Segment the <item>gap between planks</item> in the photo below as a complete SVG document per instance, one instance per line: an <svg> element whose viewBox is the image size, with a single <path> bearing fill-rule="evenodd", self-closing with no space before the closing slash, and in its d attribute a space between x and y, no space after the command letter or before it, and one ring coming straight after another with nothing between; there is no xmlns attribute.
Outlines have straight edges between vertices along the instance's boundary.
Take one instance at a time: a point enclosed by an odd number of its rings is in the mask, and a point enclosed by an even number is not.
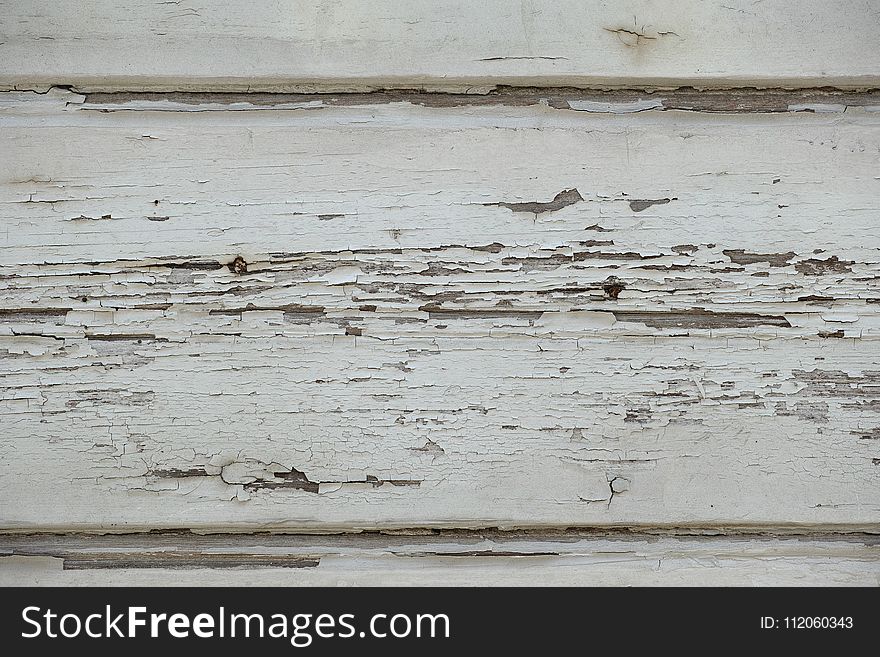
<svg viewBox="0 0 880 657"><path fill-rule="evenodd" d="M462 93L416 89L382 89L366 92L336 93L329 92L293 93L151 92L99 92L83 94L82 109L106 111L142 110L171 111L318 109L325 107L337 107L405 103L432 108L483 106L523 107L541 105L554 109L601 113L624 114L655 110L673 110L716 113L842 112L849 108L863 108L868 111L880 111L880 88L851 91L828 87L797 89L762 89L756 88L700 89L692 87L606 90L568 87L533 87L495 86L475 92ZM63 88L76 94L75 88Z"/></svg>

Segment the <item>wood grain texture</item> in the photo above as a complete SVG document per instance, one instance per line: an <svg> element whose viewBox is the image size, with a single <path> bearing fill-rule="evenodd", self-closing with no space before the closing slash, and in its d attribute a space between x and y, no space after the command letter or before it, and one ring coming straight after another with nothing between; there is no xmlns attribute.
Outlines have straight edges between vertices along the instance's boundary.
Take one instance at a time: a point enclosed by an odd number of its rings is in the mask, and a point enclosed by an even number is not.
<svg viewBox="0 0 880 657"><path fill-rule="evenodd" d="M629 0L621 3L596 0L492 0L488 2L415 0L248 2L233 0L149 2L111 0L54 2L27 0L0 1L0 88L41 89L54 85L73 85L81 90L178 89L273 91L314 88L363 89L399 86L481 88L502 84L601 86L836 86L877 87L880 80L880 7L870 0L802 0L795 3L788 0Z"/></svg>
<svg viewBox="0 0 880 657"><path fill-rule="evenodd" d="M0 586L86 585L213 586L428 586L644 586L649 585L786 586L877 586L880 582L877 536L687 536L559 533L537 534L492 532L407 536L360 535L338 536L263 536L241 535L212 536L170 535L0 537Z"/></svg>
<svg viewBox="0 0 880 657"><path fill-rule="evenodd" d="M166 528L312 530L406 527L641 526L786 526L879 529L880 245L878 241L880 116L869 107L829 105L827 111L730 114L646 109L632 115L593 105L582 111L539 103L426 107L407 102L326 104L320 100L255 107L149 99L91 98L56 90L47 94L7 93L0 98L0 207L4 230L0 237L0 526L6 530Z"/></svg>

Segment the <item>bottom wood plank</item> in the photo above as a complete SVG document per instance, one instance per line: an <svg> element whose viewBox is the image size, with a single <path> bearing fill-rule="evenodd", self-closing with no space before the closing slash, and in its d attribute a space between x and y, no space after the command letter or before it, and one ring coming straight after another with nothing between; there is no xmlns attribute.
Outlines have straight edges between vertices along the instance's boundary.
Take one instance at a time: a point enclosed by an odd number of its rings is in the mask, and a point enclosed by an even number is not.
<svg viewBox="0 0 880 657"><path fill-rule="evenodd" d="M863 534L694 536L559 531L547 533L525 532L446 532L422 535L395 535L373 534L311 536L271 535L225 535L201 536L185 533L101 536L75 535L9 535L0 537L0 586L84 585L89 586L140 585L167 586L389 585L464 586L470 585L571 586L695 585L748 586L879 586L880 578L880 536Z"/></svg>

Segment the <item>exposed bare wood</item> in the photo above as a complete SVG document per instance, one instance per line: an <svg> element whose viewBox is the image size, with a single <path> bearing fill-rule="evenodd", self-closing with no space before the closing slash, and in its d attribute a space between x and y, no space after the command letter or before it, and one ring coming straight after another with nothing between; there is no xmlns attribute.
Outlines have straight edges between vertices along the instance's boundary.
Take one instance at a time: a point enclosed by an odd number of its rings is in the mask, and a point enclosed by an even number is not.
<svg viewBox="0 0 880 657"><path fill-rule="evenodd" d="M521 107L539 105L561 110L622 114L658 110L675 110L728 113L812 112L833 113L862 108L871 111L880 110L880 90L848 91L830 88L817 88L796 90L743 88L721 90L682 88L660 90L548 88L497 86L475 93L432 92L388 89L366 93L257 93L139 92L89 93L84 95L81 108L106 112L138 110L165 111L242 111L296 109L318 109L329 106L365 106L373 104L404 103L435 108L473 106L504 106Z"/></svg>

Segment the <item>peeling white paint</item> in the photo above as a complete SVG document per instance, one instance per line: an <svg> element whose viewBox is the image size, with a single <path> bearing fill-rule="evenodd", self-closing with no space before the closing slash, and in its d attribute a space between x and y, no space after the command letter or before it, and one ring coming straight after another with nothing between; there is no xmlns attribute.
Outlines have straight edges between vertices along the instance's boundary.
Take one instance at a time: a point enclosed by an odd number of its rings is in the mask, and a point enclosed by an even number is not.
<svg viewBox="0 0 880 657"><path fill-rule="evenodd" d="M663 98L652 98L625 103L621 103L590 101L577 100L567 101L572 110L600 113L622 114L640 112L653 109L663 109Z"/></svg>
<svg viewBox="0 0 880 657"><path fill-rule="evenodd" d="M874 114L652 112L629 114L556 111L540 105L429 107L397 102L297 111L90 111L77 95L54 90L50 96L17 93L1 103L0 214L0 422L0 527L14 530L195 528L209 530L566 526L572 525L877 527L880 511L877 477L880 259L876 233L878 117Z"/></svg>

